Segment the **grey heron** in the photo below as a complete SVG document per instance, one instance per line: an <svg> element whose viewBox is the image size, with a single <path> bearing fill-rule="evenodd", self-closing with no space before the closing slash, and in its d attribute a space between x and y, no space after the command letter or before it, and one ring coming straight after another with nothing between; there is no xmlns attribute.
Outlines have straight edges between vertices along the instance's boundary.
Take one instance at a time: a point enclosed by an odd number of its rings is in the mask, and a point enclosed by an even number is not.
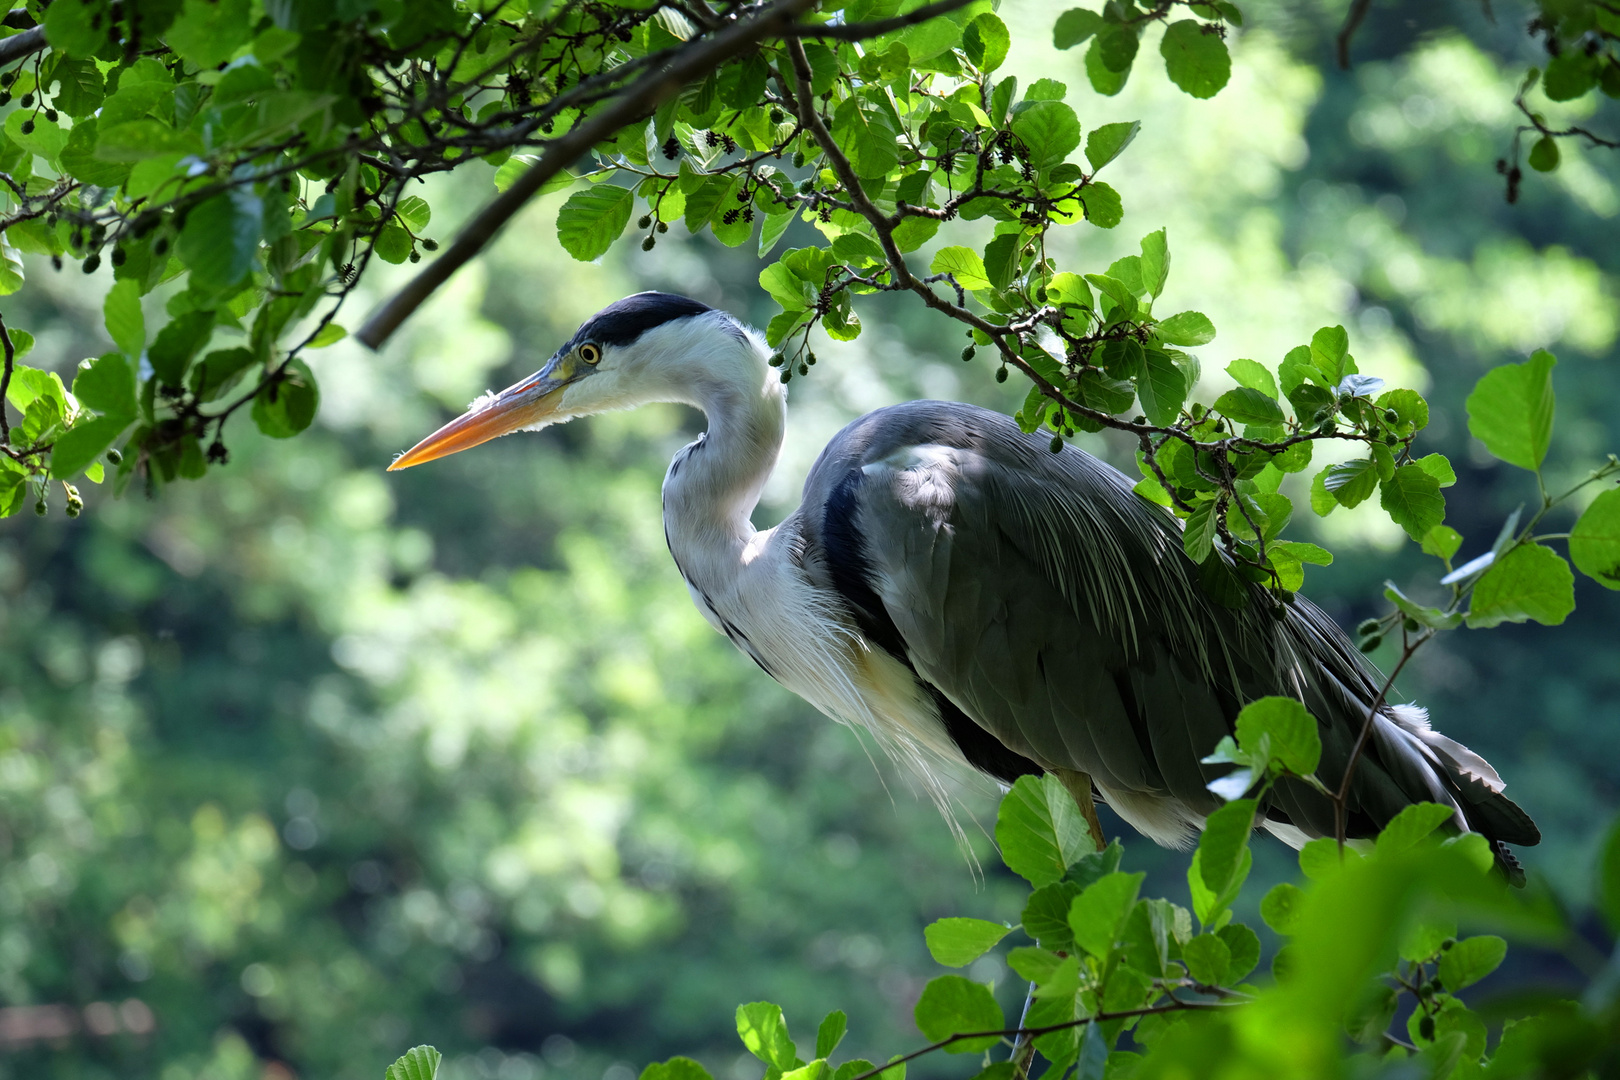
<svg viewBox="0 0 1620 1080"><path fill-rule="evenodd" d="M1303 598L1280 608L1259 585L1241 610L1206 595L1173 517L1136 495L1124 474L1072 445L1058 452L1002 415L957 402L917 401L880 409L850 423L827 445L808 475L799 508L773 529L756 530L750 518L783 444L787 395L760 335L728 314L679 295L645 291L610 305L588 320L535 374L473 406L393 461L391 471L417 465L509 433L658 401L692 405L707 415L707 430L674 456L663 486L665 533L676 564L702 616L776 680L837 720L867 728L891 752L927 767L933 759L965 763L1007 784L1024 774L1054 773L1075 796L1100 842L1094 797L1161 846L1186 847L1220 800L1205 786L1229 768L1204 762L1246 702L1274 693L1297 698L1319 721L1324 779L1340 778L1381 684L1376 673L1332 619ZM1503 794L1501 777L1480 756L1430 728L1423 709L1399 704L1380 708L1350 791L1347 835L1369 837L1413 801L1452 806L1455 824L1486 836L1510 875L1518 869L1505 845L1538 843L1535 823ZM1335 832L1335 809L1327 796L1287 778L1267 798L1262 825L1292 846Z"/></svg>

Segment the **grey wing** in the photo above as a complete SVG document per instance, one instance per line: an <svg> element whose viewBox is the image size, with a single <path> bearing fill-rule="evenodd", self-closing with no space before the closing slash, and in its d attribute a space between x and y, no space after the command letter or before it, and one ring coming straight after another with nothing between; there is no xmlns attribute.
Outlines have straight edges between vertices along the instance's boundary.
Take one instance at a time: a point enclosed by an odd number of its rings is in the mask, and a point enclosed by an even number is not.
<svg viewBox="0 0 1620 1080"><path fill-rule="evenodd" d="M1173 519L1136 496L1122 473L1074 448L1055 454L1000 415L965 406L923 401L869 414L835 439L806 484L806 517L820 507L820 537L835 585L919 677L1005 749L1041 768L1084 771L1122 816L1159 843L1180 843L1220 801L1204 786L1227 769L1202 763L1248 701L1273 692L1300 697L1323 724L1325 779L1342 769L1376 688L1368 668L1331 620L1303 600L1277 619L1260 589L1243 611L1222 607L1201 588ZM1533 824L1499 794L1500 781L1483 761L1410 716L1381 715L1353 788L1352 834L1373 832L1408 803L1426 798L1453 805L1474 828L1515 843L1534 842ZM1302 783L1279 786L1267 813L1309 835L1332 833L1332 804Z"/></svg>

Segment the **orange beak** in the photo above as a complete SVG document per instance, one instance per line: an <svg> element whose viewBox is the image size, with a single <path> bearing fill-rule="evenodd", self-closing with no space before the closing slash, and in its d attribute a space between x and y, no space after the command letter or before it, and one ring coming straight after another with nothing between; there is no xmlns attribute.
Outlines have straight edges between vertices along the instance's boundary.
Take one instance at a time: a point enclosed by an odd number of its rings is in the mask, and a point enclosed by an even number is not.
<svg viewBox="0 0 1620 1080"><path fill-rule="evenodd" d="M476 446L502 435L538 424L556 413L564 387L573 380L560 371L559 358L554 358L542 371L510 387L443 426L398 457L388 467L388 471L396 471L438 459Z"/></svg>

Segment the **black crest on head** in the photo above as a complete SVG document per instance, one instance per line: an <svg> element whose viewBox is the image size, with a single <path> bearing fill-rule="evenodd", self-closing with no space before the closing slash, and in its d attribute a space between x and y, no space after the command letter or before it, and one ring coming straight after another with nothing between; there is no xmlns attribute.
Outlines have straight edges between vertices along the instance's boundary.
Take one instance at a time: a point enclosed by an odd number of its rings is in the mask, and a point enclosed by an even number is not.
<svg viewBox="0 0 1620 1080"><path fill-rule="evenodd" d="M632 295L607 306L584 323L566 348L588 341L606 345L625 346L635 341L645 332L675 319L706 313L714 309L696 300L670 293L648 291Z"/></svg>

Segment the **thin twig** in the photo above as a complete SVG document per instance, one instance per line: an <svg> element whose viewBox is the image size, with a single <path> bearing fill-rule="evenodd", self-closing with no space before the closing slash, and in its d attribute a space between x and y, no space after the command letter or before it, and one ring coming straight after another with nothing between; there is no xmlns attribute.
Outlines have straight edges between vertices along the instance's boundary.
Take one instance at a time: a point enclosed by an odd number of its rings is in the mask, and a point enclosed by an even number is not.
<svg viewBox="0 0 1620 1080"><path fill-rule="evenodd" d="M0 343L3 343L4 357L3 375L0 375L0 445L9 448L10 436L10 426L6 411L6 403L15 363L15 349L11 338L9 329L5 326L3 316L0 316Z"/></svg>
<svg viewBox="0 0 1620 1080"><path fill-rule="evenodd" d="M1433 631L1425 632L1414 641L1407 641L1403 630L1403 655L1386 678L1378 694L1372 702L1344 771L1340 785L1333 797L1335 816L1335 835L1341 855L1346 841L1347 817L1347 800L1355 771L1374 726L1377 715L1382 708L1396 679L1416 650L1433 637Z"/></svg>
<svg viewBox="0 0 1620 1080"><path fill-rule="evenodd" d="M1101 1011L1090 1016L1040 1027L1020 1027L996 1030L960 1033L894 1059L883 1065L856 1075L850 1080L869 1080L917 1058L963 1041L987 1038L1028 1037L1032 1040L1049 1033L1085 1026L1095 1022L1103 1023L1115 1020L1180 1011L1214 1011L1239 1007L1216 1003L1187 1001L1171 996L1171 1006L1153 1006L1109 1012Z"/></svg>
<svg viewBox="0 0 1620 1080"><path fill-rule="evenodd" d="M1371 5L1371 0L1354 0L1336 39L1336 47L1338 64L1341 69L1347 71L1351 68L1350 55L1350 47L1351 41L1365 17Z"/></svg>

